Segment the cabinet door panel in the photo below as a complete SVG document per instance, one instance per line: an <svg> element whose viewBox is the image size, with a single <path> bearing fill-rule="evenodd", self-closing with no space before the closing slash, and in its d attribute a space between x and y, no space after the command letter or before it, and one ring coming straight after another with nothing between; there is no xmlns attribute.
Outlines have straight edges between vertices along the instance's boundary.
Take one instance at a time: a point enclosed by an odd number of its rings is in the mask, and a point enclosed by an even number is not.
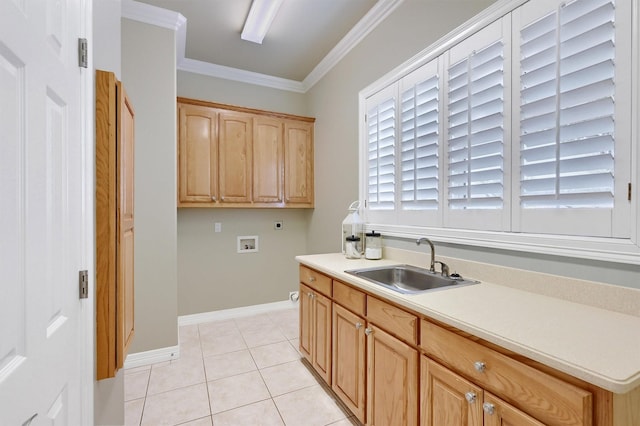
<svg viewBox="0 0 640 426"><path fill-rule="evenodd" d="M313 365L316 370L327 384L331 385L331 320L332 304L331 300L316 292L313 298L314 319L313 342L313 354L314 358Z"/></svg>
<svg viewBox="0 0 640 426"><path fill-rule="evenodd" d="M366 337L364 333L365 320L335 303L333 303L333 319L332 323L333 337L332 389L363 424L365 420L365 379Z"/></svg>
<svg viewBox="0 0 640 426"><path fill-rule="evenodd" d="M313 123L301 122L287 122L285 125L285 200L287 204L303 204L312 207L314 198L313 163Z"/></svg>
<svg viewBox="0 0 640 426"><path fill-rule="evenodd" d="M312 299L313 291L308 287L301 284L300 287L300 308L299 317L300 325L299 330L300 336L299 341L300 347L300 351L305 358L310 362L312 362L312 358L313 342L312 338L313 332L313 324L312 309L313 303Z"/></svg>
<svg viewBox="0 0 640 426"><path fill-rule="evenodd" d="M418 355L417 350L409 346L373 325L368 325L371 332L367 339L368 356L367 375L368 380L367 393L367 425L383 426L390 425L417 425L418 409Z"/></svg>
<svg viewBox="0 0 640 426"><path fill-rule="evenodd" d="M252 169L252 121L251 116L241 113L221 112L219 116L219 171L220 201L224 203L251 203L252 196L251 191Z"/></svg>
<svg viewBox="0 0 640 426"><path fill-rule="evenodd" d="M282 190L283 168L283 128L282 121L263 117L255 116L254 121L253 154L253 202L281 203L283 200Z"/></svg>
<svg viewBox="0 0 640 426"><path fill-rule="evenodd" d="M210 108L195 105L179 104L179 202L192 203L214 203L218 197L217 166L218 159L217 132L217 113Z"/></svg>
<svg viewBox="0 0 640 426"><path fill-rule="evenodd" d="M484 426L545 426L545 424L540 422L498 398L488 393L485 393L485 404L489 404L493 408L493 412L485 410L484 417ZM566 423L567 425L574 423Z"/></svg>
<svg viewBox="0 0 640 426"><path fill-rule="evenodd" d="M483 422L482 404L483 400L483 392L481 388L464 379L456 374L423 356L421 360L421 426L438 426L442 425L453 426L482 426ZM472 399L467 401L467 396Z"/></svg>

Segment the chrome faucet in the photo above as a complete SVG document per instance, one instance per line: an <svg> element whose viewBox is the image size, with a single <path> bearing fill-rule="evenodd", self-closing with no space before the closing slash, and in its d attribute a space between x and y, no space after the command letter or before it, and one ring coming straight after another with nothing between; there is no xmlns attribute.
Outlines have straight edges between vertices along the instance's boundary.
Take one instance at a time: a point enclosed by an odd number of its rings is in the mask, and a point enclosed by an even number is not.
<svg viewBox="0 0 640 426"><path fill-rule="evenodd" d="M441 275L448 277L450 276L449 271L449 267L443 262L439 261L435 261L435 249L434 245L431 240L425 237L423 237L416 240L416 244L419 245L424 242L426 242L429 244L431 251L430 266L429 271L436 274L435 265L437 263L441 265Z"/></svg>
<svg viewBox="0 0 640 426"><path fill-rule="evenodd" d="M435 273L435 249L434 245L431 240L425 237L423 237L416 240L416 244L419 246L421 243L426 242L429 244L431 250L430 267L430 272Z"/></svg>

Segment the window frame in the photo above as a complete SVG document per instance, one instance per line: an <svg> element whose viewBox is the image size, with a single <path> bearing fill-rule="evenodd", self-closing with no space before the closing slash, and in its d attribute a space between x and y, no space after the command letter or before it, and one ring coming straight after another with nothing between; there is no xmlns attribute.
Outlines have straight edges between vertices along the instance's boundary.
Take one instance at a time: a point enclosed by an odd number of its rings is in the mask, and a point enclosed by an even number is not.
<svg viewBox="0 0 640 426"><path fill-rule="evenodd" d="M485 247L506 250L564 256L630 264L640 264L640 150L637 143L630 142L630 170L624 172L632 184L630 190L631 200L628 238L575 236L507 231L492 231L421 225L408 225L396 211L385 218L371 216L366 207L366 163L363 169L362 146L366 132L366 120L360 119L360 199L365 201L364 216L368 229L374 229L386 235L404 238L414 238L427 235L435 241L470 246ZM359 95L359 116L363 118L366 114L366 99L382 88L395 84L412 72L442 55L465 39L512 12L530 0L507 0L496 3L475 17L442 38L361 91ZM639 111L640 87L640 49L637 40L640 33L640 5L638 0L632 0L633 5L629 5L631 39L624 42L632 44L630 57L625 59L631 72L626 84L635 89L630 94L631 112L629 125L631 141L637 141L640 134L640 115ZM512 182L519 181L519 171L514 171L510 178ZM519 91L519 85L514 82L513 92ZM551 0L546 3L557 5L559 1ZM441 170L440 180L447 179ZM513 191L509 190L504 197L510 197ZM616 185L616 191L626 189ZM510 120L512 114L505 108ZM441 205L440 214L446 214ZM440 202L446 202L446 198L441 198ZM617 0L616 7L622 2ZM446 191L446 184L442 188Z"/></svg>

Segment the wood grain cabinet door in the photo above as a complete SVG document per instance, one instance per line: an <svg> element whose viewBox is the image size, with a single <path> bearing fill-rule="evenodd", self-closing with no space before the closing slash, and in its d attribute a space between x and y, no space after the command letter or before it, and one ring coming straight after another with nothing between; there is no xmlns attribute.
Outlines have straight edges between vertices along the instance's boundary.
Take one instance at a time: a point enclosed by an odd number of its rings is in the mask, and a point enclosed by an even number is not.
<svg viewBox="0 0 640 426"><path fill-rule="evenodd" d="M418 354L417 350L380 329L374 325L369 324L366 331L368 333L367 340L368 355L367 360L367 425L376 426L396 425L401 426L415 426L418 422Z"/></svg>
<svg viewBox="0 0 640 426"><path fill-rule="evenodd" d="M307 122L301 122L287 121L285 124L284 158L285 164L284 178L285 198L285 202L290 205L297 205L308 207L313 207L314 200L313 139L313 123Z"/></svg>
<svg viewBox="0 0 640 426"><path fill-rule="evenodd" d="M365 402L366 390L365 386L366 368L366 349L365 320L334 302L333 308L332 333L333 350L332 371L332 389L349 409L354 413L360 422L365 423Z"/></svg>
<svg viewBox="0 0 640 426"><path fill-rule="evenodd" d="M491 394L486 391L483 405L484 411L484 426L544 426L546 425ZM573 423L565 423L569 424Z"/></svg>
<svg viewBox="0 0 640 426"><path fill-rule="evenodd" d="M218 115L214 109L196 105L184 104L178 104L179 124L178 149L179 163L178 199L179 203L214 204L218 199L218 137L217 133Z"/></svg>
<svg viewBox="0 0 640 426"><path fill-rule="evenodd" d="M423 356L421 360L421 379L420 394L421 398L420 409L420 426L483 426L483 389L468 381L446 368Z"/></svg>
<svg viewBox="0 0 640 426"><path fill-rule="evenodd" d="M253 137L252 116L242 113L224 111L219 113L219 183L220 203L251 203L252 199L252 141Z"/></svg>
<svg viewBox="0 0 640 426"><path fill-rule="evenodd" d="M118 185L117 218L117 293L118 297L117 330L116 334L117 342L117 364L119 368L123 368L125 358L134 335L134 194L134 122L135 112L123 86L119 82L118 87L118 114L119 134L117 152L117 167Z"/></svg>
<svg viewBox="0 0 640 426"><path fill-rule="evenodd" d="M254 116L253 121L254 125L253 146L253 201L261 203L283 203L283 125L282 120L275 119L267 117Z"/></svg>

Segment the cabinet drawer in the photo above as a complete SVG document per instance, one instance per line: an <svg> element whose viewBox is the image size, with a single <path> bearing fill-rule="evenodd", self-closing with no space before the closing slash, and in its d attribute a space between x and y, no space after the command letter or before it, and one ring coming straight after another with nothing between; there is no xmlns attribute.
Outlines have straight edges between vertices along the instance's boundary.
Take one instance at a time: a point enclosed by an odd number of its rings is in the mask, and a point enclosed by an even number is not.
<svg viewBox="0 0 640 426"><path fill-rule="evenodd" d="M366 299L366 295L362 292L344 284L345 283L333 280L333 297L334 301L360 316L365 316Z"/></svg>
<svg viewBox="0 0 640 426"><path fill-rule="evenodd" d="M420 329L420 347L431 357L443 363L482 387L545 423L551 425L592 425L592 394L588 392L468 339L422 319Z"/></svg>
<svg viewBox="0 0 640 426"><path fill-rule="evenodd" d="M415 345L417 344L417 329L418 321L416 316L394 306L368 295L367 300L367 320L373 323L399 338L404 340L408 343Z"/></svg>
<svg viewBox="0 0 640 426"><path fill-rule="evenodd" d="M299 268L300 282L303 283L325 295L331 297L332 283L332 279L318 272L306 267L301 265Z"/></svg>

